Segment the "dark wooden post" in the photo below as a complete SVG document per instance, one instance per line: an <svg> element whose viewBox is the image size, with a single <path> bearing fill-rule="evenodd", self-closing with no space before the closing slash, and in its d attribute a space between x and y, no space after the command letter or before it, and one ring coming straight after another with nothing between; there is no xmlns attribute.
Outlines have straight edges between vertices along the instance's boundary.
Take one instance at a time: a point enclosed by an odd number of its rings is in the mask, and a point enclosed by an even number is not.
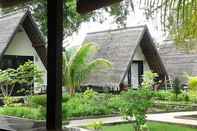
<svg viewBox="0 0 197 131"><path fill-rule="evenodd" d="M131 63L129 66L127 80L128 78L128 87L131 87Z"/></svg>
<svg viewBox="0 0 197 131"><path fill-rule="evenodd" d="M61 131L62 129L62 108L61 104L62 98L62 50L63 30L63 0L47 0L48 2L48 46L47 59L48 63L47 65L48 77L47 82L48 80L47 89L47 117L46 124L47 130L52 131Z"/></svg>

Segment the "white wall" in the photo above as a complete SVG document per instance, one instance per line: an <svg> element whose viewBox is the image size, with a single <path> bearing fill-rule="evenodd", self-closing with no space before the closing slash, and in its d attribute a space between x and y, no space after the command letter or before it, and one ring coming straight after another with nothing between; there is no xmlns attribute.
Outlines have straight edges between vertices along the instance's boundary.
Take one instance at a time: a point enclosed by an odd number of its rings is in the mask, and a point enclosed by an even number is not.
<svg viewBox="0 0 197 131"><path fill-rule="evenodd" d="M133 57L133 61L143 61L143 68L144 72L147 71L151 70L150 69L148 64L145 58L140 46L139 45L136 49L136 50ZM134 63L132 63L131 66L131 77L132 81L131 82L133 88L134 86L134 88L138 86L138 74L137 76L138 72L138 65ZM124 83L127 85L128 84L127 75L124 80Z"/></svg>
<svg viewBox="0 0 197 131"><path fill-rule="evenodd" d="M34 58L34 62L44 73L43 79L45 86L47 83L47 72L45 67L37 53L34 47L32 47L32 44L25 31L24 30L20 32L17 32L15 36L9 46L5 52L5 55L9 55L26 56L33 56ZM36 84L35 85L36 87Z"/></svg>
<svg viewBox="0 0 197 131"><path fill-rule="evenodd" d="M138 60L143 61L144 67L144 71L149 71L150 69L148 64L142 51L140 46L139 45L136 49L136 51L134 55L133 60L134 62L135 60L138 61L136 60L140 61Z"/></svg>

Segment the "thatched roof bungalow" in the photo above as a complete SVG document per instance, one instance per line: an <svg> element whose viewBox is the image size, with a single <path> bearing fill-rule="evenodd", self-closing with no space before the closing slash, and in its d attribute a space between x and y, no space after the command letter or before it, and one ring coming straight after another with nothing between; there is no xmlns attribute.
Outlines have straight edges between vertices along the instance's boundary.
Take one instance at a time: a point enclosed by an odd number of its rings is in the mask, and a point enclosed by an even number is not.
<svg viewBox="0 0 197 131"><path fill-rule="evenodd" d="M167 40L163 42L165 43L161 45L160 44L159 51L160 55L164 62L164 64L167 70L169 76L173 79L176 77L177 77L182 80L186 80L186 73L190 75L196 76L197 74L197 53L189 53L186 51L181 50L176 48L176 47L175 43L171 40Z"/></svg>
<svg viewBox="0 0 197 131"><path fill-rule="evenodd" d="M47 50L45 41L32 16L30 12L22 10L17 10L19 11L9 13L4 15L0 17L0 69L12 68L16 68L21 64L29 60L32 60L44 73L43 79L46 86L47 82L47 72L46 68L47 62Z"/></svg>
<svg viewBox="0 0 197 131"><path fill-rule="evenodd" d="M158 53L151 36L148 30L147 26L135 26L137 27L132 27L120 29L105 31L89 33L84 41L88 41L92 42L98 46L100 50L99 51L94 58L104 58L112 62L112 68L108 70L103 71L92 74L90 76L83 84L83 86L95 87L103 90L107 89L112 90L120 90L121 87L129 86L136 87L142 82L141 77L145 71L150 70L158 74L160 79L165 79L167 73Z"/></svg>

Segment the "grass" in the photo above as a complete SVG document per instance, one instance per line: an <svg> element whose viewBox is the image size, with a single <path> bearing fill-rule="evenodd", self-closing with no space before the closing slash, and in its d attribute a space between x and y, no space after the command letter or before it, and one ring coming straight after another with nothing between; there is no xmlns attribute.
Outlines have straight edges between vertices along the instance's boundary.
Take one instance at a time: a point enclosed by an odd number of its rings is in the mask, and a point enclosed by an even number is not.
<svg viewBox="0 0 197 131"><path fill-rule="evenodd" d="M195 128L188 127L179 125L171 124L157 123L153 122L149 122L148 125L150 131L196 131L197 129ZM105 126L104 125L103 131L134 131L132 125L133 124L117 124L119 125Z"/></svg>

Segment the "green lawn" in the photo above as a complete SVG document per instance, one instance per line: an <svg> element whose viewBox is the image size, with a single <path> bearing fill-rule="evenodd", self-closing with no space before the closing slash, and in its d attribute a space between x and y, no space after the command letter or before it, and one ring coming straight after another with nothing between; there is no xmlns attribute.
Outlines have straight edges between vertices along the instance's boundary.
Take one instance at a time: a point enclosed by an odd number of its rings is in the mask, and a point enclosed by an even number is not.
<svg viewBox="0 0 197 131"><path fill-rule="evenodd" d="M153 122L149 122L148 125L150 131L197 131L197 128L192 128L184 126L172 124L157 123ZM117 124L119 125L105 126L103 130L104 131L134 131L131 124Z"/></svg>

